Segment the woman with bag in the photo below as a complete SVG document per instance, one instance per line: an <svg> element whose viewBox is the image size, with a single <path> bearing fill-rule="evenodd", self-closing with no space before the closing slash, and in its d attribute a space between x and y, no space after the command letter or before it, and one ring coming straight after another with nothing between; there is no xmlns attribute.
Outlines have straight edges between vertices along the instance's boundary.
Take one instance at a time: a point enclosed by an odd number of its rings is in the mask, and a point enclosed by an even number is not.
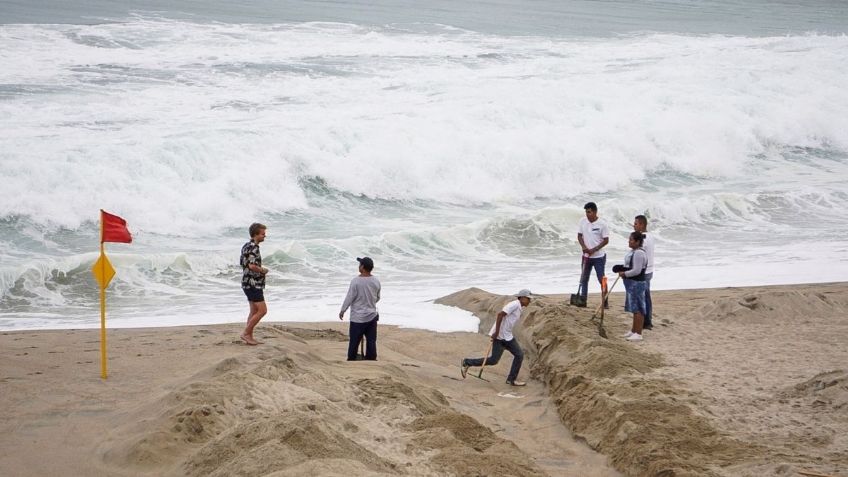
<svg viewBox="0 0 848 477"><path fill-rule="evenodd" d="M616 265L613 269L624 281L626 295L625 312L633 312L633 321L631 329L624 337L629 341L641 341L644 321L646 313L646 301L645 296L646 286L645 275L648 262L646 252L642 247L644 240L644 235L639 232L632 232L629 238L628 245L631 250L625 255L625 265Z"/></svg>

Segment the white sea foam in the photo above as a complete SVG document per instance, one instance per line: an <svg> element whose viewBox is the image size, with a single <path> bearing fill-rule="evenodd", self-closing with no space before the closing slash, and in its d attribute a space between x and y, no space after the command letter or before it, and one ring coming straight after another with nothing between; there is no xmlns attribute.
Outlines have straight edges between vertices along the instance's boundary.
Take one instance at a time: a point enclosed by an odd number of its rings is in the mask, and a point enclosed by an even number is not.
<svg viewBox="0 0 848 477"><path fill-rule="evenodd" d="M840 279L829 264L846 251L848 152L848 36L811 35L762 38L644 34L606 38L496 36L449 28L409 29L330 23L252 25L204 23L137 17L126 22L96 25L0 25L0 116L0 327L40 326L74 316L79 324L96 323L88 310L97 299L88 269L96 258L97 210L103 208L129 219L134 244L109 246L118 272L111 296L130 324L144 315L202 320L241 301L236 256L246 224L258 220L269 224L269 240L262 246L274 296L297 297L299 308L282 305L281 319L321 316L341 299L358 255L374 255L388 291L387 317L414 316L420 302L473 285L507 293L526 285L549 293L571 291L578 273L575 228L585 201L596 200L613 231L608 264L620 260L634 214L647 213L659 242L657 286L683 287ZM749 272L764 262L769 276Z"/></svg>
<svg viewBox="0 0 848 477"><path fill-rule="evenodd" d="M242 224L244 214L305 208L299 177L321 176L332 188L373 197L485 203L543 197L568 199L585 194L620 190L663 168L701 178L741 177L761 167L758 158L778 146L848 149L848 93L841 83L848 74L848 37L808 36L778 38L691 37L656 35L599 40L559 40L529 37L507 38L460 32L429 35L370 29L345 24L253 25L198 24L140 18L130 23L88 26L3 26L1 61L14 67L0 71L0 82L20 88L49 88L55 92L38 94L6 92L0 110L4 119L1 180L9 198L0 205L0 216L25 215L39 222L76 228L103 204L136 217L137 229L172 233L175 224L207 229Z"/></svg>

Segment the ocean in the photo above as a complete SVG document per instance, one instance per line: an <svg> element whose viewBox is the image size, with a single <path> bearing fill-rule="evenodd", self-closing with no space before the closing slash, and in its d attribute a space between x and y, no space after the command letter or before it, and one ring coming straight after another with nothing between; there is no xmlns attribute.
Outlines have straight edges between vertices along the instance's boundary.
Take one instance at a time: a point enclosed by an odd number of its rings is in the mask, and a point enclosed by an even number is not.
<svg viewBox="0 0 848 477"><path fill-rule="evenodd" d="M253 221L269 226L261 254L268 269L268 321L334 321L360 255L372 256L383 285L380 323L442 331L476 331L478 319L431 300L472 286L507 295L525 287L539 294L576 293L581 259L575 231L586 201L595 201L612 231L607 268L622 261L635 214L646 214L657 241L655 290L842 281L848 261L848 2L834 0L450 1L118 1L0 0L0 330L99 327L99 292L90 270L99 253L99 209L126 218L134 243L105 245L117 273L107 292L109 327L161 326L239 322L247 316L237 257Z"/></svg>

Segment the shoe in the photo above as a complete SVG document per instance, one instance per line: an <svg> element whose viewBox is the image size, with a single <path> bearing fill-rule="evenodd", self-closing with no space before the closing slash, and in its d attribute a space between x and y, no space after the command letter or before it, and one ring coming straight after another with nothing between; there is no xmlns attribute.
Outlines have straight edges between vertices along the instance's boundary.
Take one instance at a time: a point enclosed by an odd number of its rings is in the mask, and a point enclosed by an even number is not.
<svg viewBox="0 0 848 477"><path fill-rule="evenodd" d="M521 386L526 386L526 382L511 380L507 380L506 383L507 384L518 387Z"/></svg>
<svg viewBox="0 0 848 477"><path fill-rule="evenodd" d="M626 338L629 341L642 341L643 339L644 338L640 335L642 334L634 333L632 335Z"/></svg>
<svg viewBox="0 0 848 477"><path fill-rule="evenodd" d="M653 326L652 325L648 325L643 327L643 330L652 330L653 328Z"/></svg>
<svg viewBox="0 0 848 477"><path fill-rule="evenodd" d="M466 363L465 359L463 359L462 358L460 367L462 378L465 379L466 377L469 366Z"/></svg>
<svg viewBox="0 0 848 477"><path fill-rule="evenodd" d="M628 338L635 334L631 331L629 331L623 335L624 338Z"/></svg>

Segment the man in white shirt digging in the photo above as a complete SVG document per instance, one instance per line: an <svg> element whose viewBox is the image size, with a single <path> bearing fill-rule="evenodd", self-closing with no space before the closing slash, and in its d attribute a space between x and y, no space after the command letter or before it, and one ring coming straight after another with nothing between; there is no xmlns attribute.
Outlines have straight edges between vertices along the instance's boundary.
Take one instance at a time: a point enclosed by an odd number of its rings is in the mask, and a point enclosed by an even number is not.
<svg viewBox="0 0 848 477"><path fill-rule="evenodd" d="M516 380L523 361L524 354L512 332L513 328L520 318L522 309L529 305L532 293L527 289L523 289L515 295L516 299L508 303L498 314L495 322L489 334L492 340L491 355L486 358L466 358L461 361L461 374L464 379L470 366L496 365L499 361L504 350L508 350L514 357L506 383L513 386L525 386L527 383Z"/></svg>

